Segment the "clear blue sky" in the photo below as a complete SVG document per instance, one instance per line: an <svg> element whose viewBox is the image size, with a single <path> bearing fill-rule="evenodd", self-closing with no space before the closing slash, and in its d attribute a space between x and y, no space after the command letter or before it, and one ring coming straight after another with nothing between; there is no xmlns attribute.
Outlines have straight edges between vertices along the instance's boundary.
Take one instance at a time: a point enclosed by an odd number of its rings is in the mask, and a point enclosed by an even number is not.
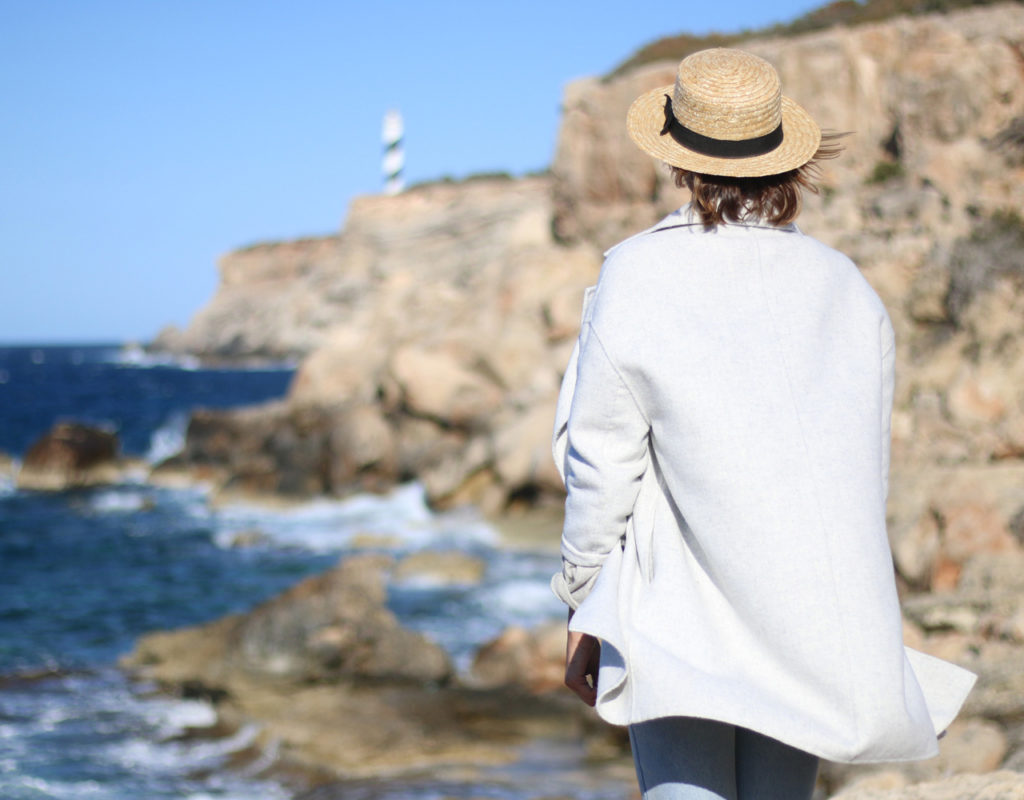
<svg viewBox="0 0 1024 800"><path fill-rule="evenodd" d="M517 174L547 167L553 152L562 87L572 78L605 73L651 39L679 32L733 31L793 18L821 3L810 0L736 0L732 3L571 0L496 2L350 0L0 0L0 343L149 340L166 323L184 324L214 293L218 254L257 241L337 231L352 195L380 191L380 123L386 109L397 106L405 116L407 177L411 181L503 170Z"/></svg>

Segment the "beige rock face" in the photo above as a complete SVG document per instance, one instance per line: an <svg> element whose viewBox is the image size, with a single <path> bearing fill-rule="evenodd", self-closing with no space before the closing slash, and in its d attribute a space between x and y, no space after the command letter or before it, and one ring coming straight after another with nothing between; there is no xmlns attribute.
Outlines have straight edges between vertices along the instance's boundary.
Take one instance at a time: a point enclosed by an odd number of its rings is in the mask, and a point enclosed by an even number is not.
<svg viewBox="0 0 1024 800"><path fill-rule="evenodd" d="M344 261L339 236L254 245L225 255L219 260L220 284L211 302L197 314L184 331L170 333L153 343L158 348L216 358L263 357L294 357L310 351L322 338L331 318L327 304L320 302L315 294L319 276L324 269L341 271ZM352 295L337 299L341 302L358 302L359 283L353 283Z"/></svg>
<svg viewBox="0 0 1024 800"><path fill-rule="evenodd" d="M562 245L551 237L551 178L493 179L421 186L396 197L357 197L341 237L251 248L222 259L222 289L183 337L201 355L308 353L297 370L286 402L253 411L199 414L193 422L182 461L215 470L232 491L344 494L418 476L435 502L484 501L491 510L501 509L506 498L524 490L556 495L562 490L548 455L554 397L578 327L583 288L596 280L600 256L590 244ZM269 295L267 304L255 304L253 292ZM279 275L270 267L275 257L283 263ZM263 340L277 334L277 350ZM235 329L230 344L218 336Z"/></svg>
<svg viewBox="0 0 1024 800"><path fill-rule="evenodd" d="M463 366L464 360L456 353L413 345L399 348L390 361L392 375L399 388L402 403L411 413L449 422L460 427L485 422L486 418L497 410L503 398L498 386L481 375Z"/></svg>
<svg viewBox="0 0 1024 800"><path fill-rule="evenodd" d="M419 582L427 582L432 584L453 585L477 584L482 580L487 565L480 559L458 551L424 551L407 556L397 563L393 571L393 578L398 581Z"/></svg>
<svg viewBox="0 0 1024 800"><path fill-rule="evenodd" d="M444 683L453 672L445 652L421 635L402 628L386 606L385 576L391 565L385 557L361 556L349 559L330 571L303 581L246 614L226 617L206 625L144 636L124 664L156 680L171 684L189 679L229 691L238 680L253 680L282 685L371 681L392 684Z"/></svg>
<svg viewBox="0 0 1024 800"><path fill-rule="evenodd" d="M1024 774L1017 772L1002 771L983 775L961 775L942 780L910 785L896 773L886 781L852 788L833 796L834 800L1024 800Z"/></svg>
<svg viewBox="0 0 1024 800"><path fill-rule="evenodd" d="M843 798L1023 797L1019 776L1002 773L914 785L952 771L989 770L1002 764L1024 764L1024 611L1021 607L1024 548L1024 198L1024 71L1024 5L1007 3L782 39L751 40L742 46L777 65L786 91L829 130L850 131L842 158L823 164L822 195L807 197L799 226L853 258L890 310L897 338L897 375L888 520L895 566L905 596L907 643L977 671L979 684L935 764L860 773L836 770L832 790L869 778ZM187 329L163 344L206 356L302 356L288 399L262 408L195 415L182 464L234 491L309 494L373 490L416 476L436 504L471 502L498 513L514 500L559 501L561 489L547 451L557 387L577 333L583 288L596 281L602 250L687 200L662 170L630 143L622 122L630 101L642 91L673 82L675 64L654 64L606 81L588 78L567 86L556 155L549 176L422 186L398 196L356 198L340 235L255 247L224 256L218 293ZM479 655L479 679L497 686L549 674L557 660L549 638L513 629ZM373 757L361 742L349 741L351 752Z"/></svg>
<svg viewBox="0 0 1024 800"><path fill-rule="evenodd" d="M436 502L472 497L500 509L499 495L557 496L560 487L546 456L545 439L559 380L578 325L582 288L595 281L602 249L686 200L663 171L630 143L622 122L630 101L643 90L673 82L675 64L654 64L606 81L590 78L568 85L552 175L518 180L490 179L422 186L395 197L356 197L340 235L250 247L221 259L221 289L188 329L165 343L203 355L304 355L288 395L291 407L319 409L330 418L319 446L303 434L296 457L282 440L259 468L254 455L240 485L342 493L367 484L367 468L380 482L422 476ZM829 129L850 131L842 158L824 165L825 195L807 198L802 228L851 255L887 303L897 332L899 381L894 422L894 476L928 463L952 466L1022 459L1024 446L1024 270L1018 266L1024 231L986 221L1002 209L1024 209L1024 161L1008 133L1024 114L1018 51L1024 46L1024 9L1017 3L777 39L750 40L743 46L777 65L786 90ZM1008 546L1006 508L991 511L967 498L957 511L892 494L897 565L914 585L955 584L962 559L977 549ZM313 463L325 476L314 480L255 478L261 469L296 472ZM327 452L328 469L312 457L317 446Z"/></svg>
<svg viewBox="0 0 1024 800"><path fill-rule="evenodd" d="M426 637L402 628L386 606L385 577L394 565L386 557L365 555L351 558L324 574L307 579L248 613L231 615L201 626L145 635L121 664L135 676L172 690L210 698L222 720L257 720L262 731L258 744L273 749L276 758L303 767L329 771L338 777L385 776L392 778L404 771L509 762L527 735L579 743L579 710L569 704L538 700L515 686L483 691L450 685L451 665L443 651ZM414 575L439 571L459 579L477 577L475 565L463 555L448 553L398 563L396 570Z"/></svg>
<svg viewBox="0 0 1024 800"><path fill-rule="evenodd" d="M785 92L802 105L828 130L850 132L842 159L827 164L826 182L840 193L858 188L878 162L890 158L883 146L895 136L901 144L901 164L911 174L925 178L957 207L979 200L976 188L965 184L962 176L978 168L1006 187L982 141L1004 129L1021 110L1024 95L1015 48L1023 24L1020 6L1004 5L997 10L973 10L950 15L899 19L849 29L839 28L794 38L750 40L742 47L769 60L779 71ZM557 178L556 230L569 239L583 238L607 247L628 232L652 222L663 209L678 204L679 196L656 166L628 141L623 122L630 102L642 91L674 83L674 64L648 66L607 82L589 78L572 84L566 90L564 117L552 170ZM808 214L802 227L831 243L844 243L863 232L859 219L872 209L855 209L838 202L826 213ZM923 213L919 199L912 202L914 214Z"/></svg>
<svg viewBox="0 0 1024 800"><path fill-rule="evenodd" d="M473 685L488 688L518 686L540 693L564 688L564 665L566 641L566 628L563 622L549 624L530 630L515 626L506 629L497 638L481 647L474 659L470 679Z"/></svg>

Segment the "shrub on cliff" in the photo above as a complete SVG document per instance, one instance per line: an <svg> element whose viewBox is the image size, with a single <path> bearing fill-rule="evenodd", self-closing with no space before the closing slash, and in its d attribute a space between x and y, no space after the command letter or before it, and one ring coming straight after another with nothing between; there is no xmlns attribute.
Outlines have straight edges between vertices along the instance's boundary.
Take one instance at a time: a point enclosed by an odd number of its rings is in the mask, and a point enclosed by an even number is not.
<svg viewBox="0 0 1024 800"><path fill-rule="evenodd" d="M728 34L714 32L701 36L686 33L665 37L642 47L628 59L613 70L607 77L612 78L641 65L661 61L678 61L690 54L706 48L734 46L745 40L763 36L794 36L840 25L851 26L880 21L903 15L919 15L929 13L945 13L970 6L991 4L997 0L868 0L861 2L854 0L834 0L788 23Z"/></svg>
<svg viewBox="0 0 1024 800"><path fill-rule="evenodd" d="M1001 210L992 215L979 218L969 237L957 241L951 254L949 290L944 301L949 319L960 328L962 323L963 313L976 295L989 288L1000 278L1009 278L1019 287L1024 287L1024 220L1015 210Z"/></svg>

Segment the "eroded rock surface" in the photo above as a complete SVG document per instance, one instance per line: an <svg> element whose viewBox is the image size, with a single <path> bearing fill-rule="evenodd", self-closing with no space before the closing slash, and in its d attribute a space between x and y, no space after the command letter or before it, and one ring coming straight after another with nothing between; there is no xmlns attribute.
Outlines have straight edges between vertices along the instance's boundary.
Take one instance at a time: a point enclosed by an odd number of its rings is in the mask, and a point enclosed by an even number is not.
<svg viewBox="0 0 1024 800"><path fill-rule="evenodd" d="M1008 771L1001 771L983 775L961 775L941 780L910 785L899 773L887 774L833 796L833 800L1021 800L1024 796L1024 774Z"/></svg>
<svg viewBox="0 0 1024 800"><path fill-rule="evenodd" d="M526 692L506 687L489 691L453 685L450 660L438 646L421 635L402 628L386 606L386 579L393 566L388 557L368 555L349 558L331 571L305 580L248 613L231 615L205 625L143 636L121 665L137 678L153 681L173 692L210 698L224 721L254 721L262 727L261 744L273 743L285 761L350 776L392 774L426 766L501 763L516 758L514 747L534 735L572 737L580 715L563 697L539 699Z"/></svg>
<svg viewBox="0 0 1024 800"><path fill-rule="evenodd" d="M569 85L552 175L515 180L492 179L418 187L396 197L357 198L339 236L249 248L222 259L222 285L212 303L169 345L204 356L291 355L303 357L287 400L256 409L195 415L179 467L214 480L224 491L305 495L375 490L415 476L437 505L473 502L492 513L523 503L559 502L561 488L547 452L557 386L577 333L583 288L597 280L601 250L687 200L627 138L621 119L638 92L672 82L675 64L652 64L608 80L588 79ZM897 792L862 797L1017 797L1013 776L957 777L925 789L908 784L940 777L940 772L1024 764L1022 557L1024 546L1024 142L1024 5L1010 3L743 44L778 66L786 91L830 129L850 132L842 158L824 165L821 196L807 198L800 227L851 256L888 307L897 335L897 375L888 517L895 564L906 607L908 644L976 670L980 680L940 759L893 772L832 770L833 790L861 779L877 781L850 792ZM547 668L548 639L534 632L510 631L479 655L480 679L500 692ZM341 744L370 757L367 743L344 739ZM289 735L312 740L296 721ZM330 703L357 702L345 693Z"/></svg>
<svg viewBox="0 0 1024 800"><path fill-rule="evenodd" d="M57 491L114 483L121 477L121 471L118 461L119 445L116 433L73 422L60 422L31 445L25 454L17 479L17 486L22 489Z"/></svg>

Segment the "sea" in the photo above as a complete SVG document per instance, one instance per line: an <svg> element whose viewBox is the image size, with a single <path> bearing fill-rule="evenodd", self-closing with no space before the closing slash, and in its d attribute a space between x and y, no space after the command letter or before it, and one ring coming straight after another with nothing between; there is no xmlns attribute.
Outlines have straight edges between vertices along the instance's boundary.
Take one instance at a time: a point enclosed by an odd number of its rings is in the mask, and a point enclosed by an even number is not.
<svg viewBox="0 0 1024 800"><path fill-rule="evenodd" d="M0 800L81 800L286 800L299 790L277 779L264 761L234 757L250 749L258 731L252 725L222 738L193 735L216 722L214 708L204 701L173 698L125 676L116 663L145 632L196 624L251 607L309 575L326 569L371 539L398 556L426 549L460 549L485 560L488 579L476 586L451 586L412 581L390 587L390 605L405 625L429 634L450 652L458 669L466 670L476 648L512 624L532 626L564 613L546 586L556 555L549 549L502 547L497 532L472 508L440 515L429 509L421 486L411 482L386 495L317 500L284 509L210 503L210 487L168 488L147 484L147 467L180 451L193 409L243 406L283 397L293 374L293 365L279 364L248 368L206 368L197 362L154 357L135 348L110 345L0 347L0 452L14 458L14 469L0 473ZM18 491L12 473L29 446L61 419L80 421L117 432L124 455L139 460L139 468L118 485L59 493ZM380 794L397 797L439 793L409 790ZM235 545L243 531L250 545ZM496 796L480 786L477 796ZM498 793L513 800L517 791Z"/></svg>

